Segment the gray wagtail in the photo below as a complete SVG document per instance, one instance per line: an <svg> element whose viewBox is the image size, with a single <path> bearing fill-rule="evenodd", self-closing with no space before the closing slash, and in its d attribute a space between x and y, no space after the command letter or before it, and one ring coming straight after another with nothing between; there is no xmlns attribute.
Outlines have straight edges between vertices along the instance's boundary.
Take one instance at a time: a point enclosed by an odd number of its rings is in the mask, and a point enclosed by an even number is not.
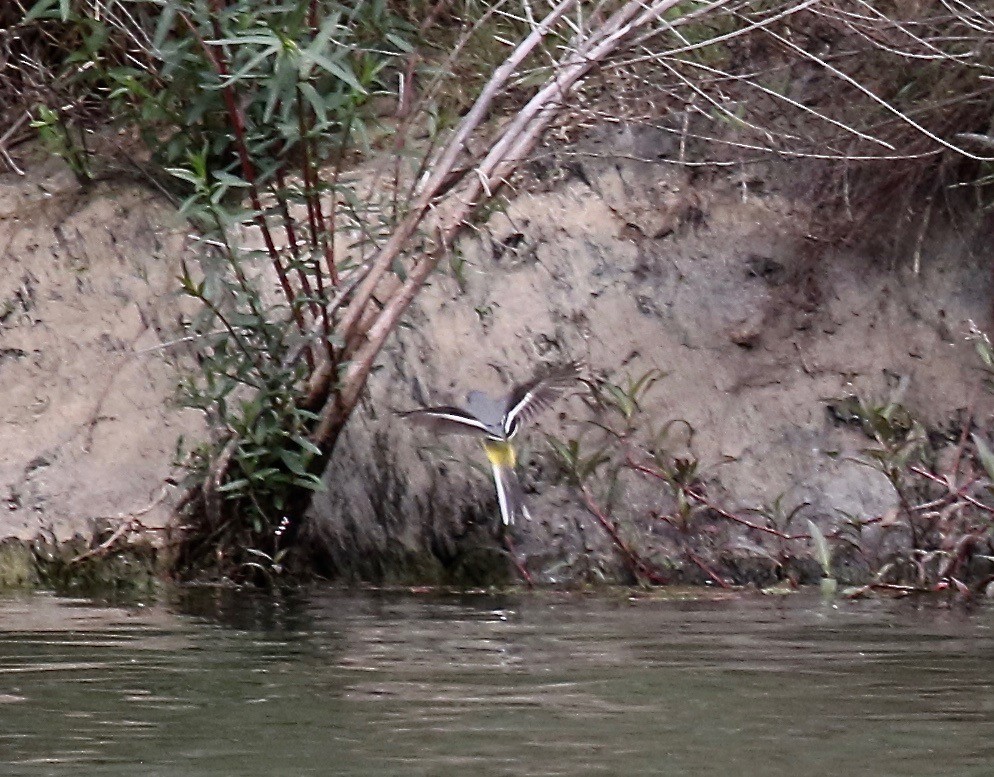
<svg viewBox="0 0 994 777"><path fill-rule="evenodd" d="M513 442L521 427L554 403L557 398L580 378L581 366L580 362L572 362L536 376L529 381L514 387L505 398L495 399L480 390L467 393L466 409L445 405L398 413L401 417L428 428L438 434L465 434L479 437L492 468L503 525L513 525L518 516L530 518L524 503L522 490L516 469L516 453Z"/></svg>

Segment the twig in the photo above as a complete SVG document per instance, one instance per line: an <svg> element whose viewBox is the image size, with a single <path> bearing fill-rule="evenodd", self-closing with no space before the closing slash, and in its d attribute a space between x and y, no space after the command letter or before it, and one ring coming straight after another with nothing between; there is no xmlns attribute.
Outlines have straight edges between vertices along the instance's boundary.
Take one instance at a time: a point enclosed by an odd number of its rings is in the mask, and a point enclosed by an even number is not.
<svg viewBox="0 0 994 777"><path fill-rule="evenodd" d="M653 570L643 558L628 545L620 535L614 525L597 504L586 485L581 484L580 489L584 504L590 513L594 515L598 522L607 533L613 542L622 554L636 578L640 575L653 584L666 584L668 580Z"/></svg>
<svg viewBox="0 0 994 777"><path fill-rule="evenodd" d="M239 437L232 437L225 445L218 456L214 459L204 480L203 491L204 501L209 524L214 527L218 527L221 523L221 495L219 490L230 466L230 462L239 444Z"/></svg>
<svg viewBox="0 0 994 777"><path fill-rule="evenodd" d="M726 580L711 569L707 564L691 551L688 549L685 551L687 558L707 575L720 587L724 589L729 589L733 587Z"/></svg>
<svg viewBox="0 0 994 777"><path fill-rule="evenodd" d="M375 359L387 339L452 240L482 201L483 190L496 191L511 175L555 117L563 99L597 63L617 47L630 32L657 20L679 0L660 0L647 6L638 0L631 0L604 22L586 41L567 57L565 63L503 129L487 155L478 166L478 175L470 177L466 190L459 192L453 210L439 227L440 245L417 261L398 291L393 295L365 333L366 342L351 357L333 401L326 403L312 435L313 442L331 451L344 424L358 402ZM370 272L343 316L341 328L347 342L363 316L379 281L423 219L448 178L470 134L478 127L516 67L540 44L556 22L574 3L563 0L540 22L495 73L438 158L427 181L420 187L407 219L393 233L372 262Z"/></svg>
<svg viewBox="0 0 994 777"><path fill-rule="evenodd" d="M511 538L506 533L503 538L504 545L517 571L529 588L534 588L533 578L523 563L517 556L514 544Z"/></svg>
<svg viewBox="0 0 994 777"><path fill-rule="evenodd" d="M803 534L790 535L770 527L755 523L728 511L715 504L703 494L696 491L690 487L682 484L677 484L678 488L689 497L716 513L729 520L755 530L772 535L784 540L809 540L811 535ZM630 468L666 482L672 482L662 472L638 463L629 458L627 462Z"/></svg>
<svg viewBox="0 0 994 777"><path fill-rule="evenodd" d="M835 76L848 84L903 122L910 126L936 144L950 151L974 161L983 162L994 161L994 157L975 155L964 148L951 143L932 132L915 120L907 113L903 112L884 99L879 96L865 85L832 65L824 59L812 53L769 28L764 28L764 32L792 51L816 63Z"/></svg>
<svg viewBox="0 0 994 777"><path fill-rule="evenodd" d="M248 185L250 199L253 211L252 218L262 235L267 251L296 324L301 333L305 330L302 314L295 302L295 295L291 286L271 232L263 209L254 165L248 150L244 112L239 105L233 86L227 62L221 53L214 53L190 19L181 12L180 17L198 42L205 56L214 68L222 83L221 91L231 125L243 178ZM215 38L223 39L219 20L223 10L222 0L211 0L214 13L211 18Z"/></svg>
<svg viewBox="0 0 994 777"><path fill-rule="evenodd" d="M958 489L955 486L949 479L943 478L928 471L917 465L910 466L911 471L945 487L954 498L961 499L990 514L994 514L994 508L985 504L963 491L971 485L973 481Z"/></svg>
<svg viewBox="0 0 994 777"><path fill-rule="evenodd" d="M474 104L431 167L432 173L420 188L407 219L399 225L371 263L370 273L356 293L355 298L346 310L340 325L346 338L360 318L380 279L388 270L394 259L421 221L465 146L467 140L483 121L505 84L519 64L531 53L558 20L574 4L576 0L561 0L542 22L497 69Z"/></svg>
<svg viewBox="0 0 994 777"><path fill-rule="evenodd" d="M122 521L109 537L97 546L72 558L69 563L75 564L89 558L101 555L113 546L117 541L130 532L141 529L152 530L148 527L144 527L139 520L139 516L145 515L161 503L166 497L168 493L169 483L162 487L158 496L146 506L138 510L127 513L120 513L110 519Z"/></svg>
<svg viewBox="0 0 994 777"><path fill-rule="evenodd" d="M7 142L31 116L30 112L26 111L0 136L0 154L11 169L17 174L23 177L26 173L18 167L11 158L7 149Z"/></svg>

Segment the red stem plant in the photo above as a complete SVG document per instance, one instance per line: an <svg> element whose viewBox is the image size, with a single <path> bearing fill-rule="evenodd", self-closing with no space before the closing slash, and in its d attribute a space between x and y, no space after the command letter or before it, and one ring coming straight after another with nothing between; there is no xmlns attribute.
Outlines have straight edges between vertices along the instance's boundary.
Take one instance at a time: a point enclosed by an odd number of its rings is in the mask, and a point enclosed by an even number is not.
<svg viewBox="0 0 994 777"><path fill-rule="evenodd" d="M928 462L938 459L923 427L898 405L860 400L849 421L872 440L857 461L880 471L895 489L896 507L885 515L808 520L809 532L792 531L791 524L808 505L802 504L786 513L777 505L745 515L725 508L708 495L695 459L668 454L663 444L669 433L651 434L637 417L639 394L650 386L644 380L624 386L590 381L590 402L599 420L590 423L607 441L587 456L577 439L565 444L551 439L554 450L578 490L579 499L608 536L634 579L652 583L673 579L674 556L681 556L720 588L737 581L734 570L721 563L724 541L713 542L708 528L724 521L776 563L778 576L785 576L788 564L814 552L825 578L834 579L836 554L854 551L866 562L862 581L842 593L853 598L878 590L893 595L947 591L966 599L985 591L994 580L994 507L988 502L994 491L994 453L968 412L956 438L937 434L956 449L949 469L939 475ZM616 482L626 472L661 484L660 508L649 511L647 520L635 515L614 516L594 495L594 481L608 485L608 503ZM656 520L671 528L678 551L660 545L651 527ZM665 556L666 569L659 568L642 548L650 548L652 557ZM984 369L994 373L994 356L989 356ZM886 544L883 555L870 546ZM620 525L626 525L628 538L623 540ZM872 540L863 535L870 530L876 535ZM620 430L614 421L624 419Z"/></svg>

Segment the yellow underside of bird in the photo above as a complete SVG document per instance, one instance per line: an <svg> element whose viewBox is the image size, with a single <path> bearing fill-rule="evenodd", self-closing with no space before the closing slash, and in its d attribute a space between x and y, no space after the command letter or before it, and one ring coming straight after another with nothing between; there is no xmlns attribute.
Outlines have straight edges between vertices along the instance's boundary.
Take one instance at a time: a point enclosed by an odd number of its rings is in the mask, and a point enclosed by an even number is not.
<svg viewBox="0 0 994 777"><path fill-rule="evenodd" d="M488 440L484 440L483 445L488 459L493 466L503 468L514 468L516 465L516 454L512 444L506 441Z"/></svg>

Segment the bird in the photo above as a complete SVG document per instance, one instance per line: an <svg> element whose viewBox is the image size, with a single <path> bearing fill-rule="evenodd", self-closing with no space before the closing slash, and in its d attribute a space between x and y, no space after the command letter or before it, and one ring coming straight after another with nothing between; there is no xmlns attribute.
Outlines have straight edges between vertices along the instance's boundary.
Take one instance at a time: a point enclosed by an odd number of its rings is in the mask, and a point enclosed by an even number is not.
<svg viewBox="0 0 994 777"><path fill-rule="evenodd" d="M532 379L513 387L505 397L493 398L484 392L475 390L468 393L465 408L446 405L398 412L400 416L410 422L427 428L437 434L458 434L475 436L481 439L483 448L492 469L503 526L512 526L519 518L530 519L516 470L517 454L513 441L523 426L553 404L560 396L581 378L582 362L574 361L536 374Z"/></svg>

